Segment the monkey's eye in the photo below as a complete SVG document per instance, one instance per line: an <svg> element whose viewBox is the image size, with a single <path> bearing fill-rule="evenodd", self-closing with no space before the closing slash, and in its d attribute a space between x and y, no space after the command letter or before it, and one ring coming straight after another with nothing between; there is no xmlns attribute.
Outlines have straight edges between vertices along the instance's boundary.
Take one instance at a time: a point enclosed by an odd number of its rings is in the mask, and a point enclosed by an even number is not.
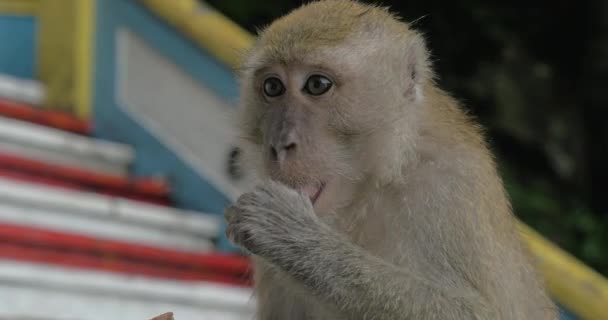
<svg viewBox="0 0 608 320"><path fill-rule="evenodd" d="M279 78L274 77L270 77L265 80L264 81L263 86L264 94L270 97L276 97L281 95L285 92L285 88L283 84Z"/></svg>
<svg viewBox="0 0 608 320"><path fill-rule="evenodd" d="M333 86L333 82L329 79L323 76L319 75L313 75L308 78L304 87L304 90L308 93L314 96L318 96L325 93Z"/></svg>

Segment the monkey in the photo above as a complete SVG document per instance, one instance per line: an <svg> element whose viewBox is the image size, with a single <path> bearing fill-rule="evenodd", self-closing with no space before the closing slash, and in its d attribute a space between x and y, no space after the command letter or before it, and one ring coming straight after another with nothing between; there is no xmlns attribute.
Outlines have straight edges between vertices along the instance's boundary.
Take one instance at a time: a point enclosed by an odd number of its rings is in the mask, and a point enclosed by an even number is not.
<svg viewBox="0 0 608 320"><path fill-rule="evenodd" d="M242 145L241 164L255 175L255 185L225 210L226 236L253 258L257 320L289 319L414 319L418 320L507 319L557 319L555 308L517 231L513 211L482 128L454 97L439 87L423 35L386 8L348 0L324 0L303 5L264 28L246 54L239 72L240 96L237 119Z"/></svg>

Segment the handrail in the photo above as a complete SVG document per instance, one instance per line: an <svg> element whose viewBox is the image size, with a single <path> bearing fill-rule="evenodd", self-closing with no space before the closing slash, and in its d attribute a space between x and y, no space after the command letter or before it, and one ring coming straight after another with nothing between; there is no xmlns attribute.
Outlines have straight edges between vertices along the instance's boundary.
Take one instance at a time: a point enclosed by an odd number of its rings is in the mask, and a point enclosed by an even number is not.
<svg viewBox="0 0 608 320"><path fill-rule="evenodd" d="M608 280L561 249L544 238L522 222L518 222L518 228L537 261L539 269L543 275L551 295L558 301L576 314L579 318L590 320L608 320ZM218 59L229 66L237 67L239 63L239 51L246 50L252 43L255 37L219 13L195 0L139 0L153 12L175 27L197 44L206 49Z"/></svg>
<svg viewBox="0 0 608 320"><path fill-rule="evenodd" d="M20 15L29 16L33 15L37 12L39 3L40 0L0 0L0 13L3 14Z"/></svg>
<svg viewBox="0 0 608 320"><path fill-rule="evenodd" d="M240 59L240 54L252 44L254 37L235 23L209 7L202 4L196 0L139 0L144 4L155 14L165 19L167 23L175 27L196 43L208 51L218 59L229 66L234 67L238 66Z"/></svg>
<svg viewBox="0 0 608 320"><path fill-rule="evenodd" d="M595 320L603 320L608 319L608 280L598 273L582 263L577 259L565 251L553 244L531 228L523 223L519 222L518 227L523 238L536 258L537 267L543 275L549 291L558 301L582 319Z"/></svg>

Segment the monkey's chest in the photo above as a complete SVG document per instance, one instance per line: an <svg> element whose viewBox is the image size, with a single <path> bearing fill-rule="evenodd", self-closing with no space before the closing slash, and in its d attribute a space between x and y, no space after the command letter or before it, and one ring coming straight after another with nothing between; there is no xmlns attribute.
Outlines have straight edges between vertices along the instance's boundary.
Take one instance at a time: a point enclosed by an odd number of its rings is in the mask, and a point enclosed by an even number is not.
<svg viewBox="0 0 608 320"><path fill-rule="evenodd" d="M277 300L272 303L276 309L275 308L271 313L277 317L270 317L273 319L308 320L347 320L335 308L327 304L326 302L318 300L312 293L300 290L295 290L297 291L287 292L282 298L284 299L280 305Z"/></svg>
<svg viewBox="0 0 608 320"><path fill-rule="evenodd" d="M295 320L337 320L346 319L337 312L334 307L326 301L319 300L309 289L290 280L284 275L279 275L268 270L264 270L261 274L257 274L258 280L256 287L256 295L258 306L258 315L257 320L286 319Z"/></svg>

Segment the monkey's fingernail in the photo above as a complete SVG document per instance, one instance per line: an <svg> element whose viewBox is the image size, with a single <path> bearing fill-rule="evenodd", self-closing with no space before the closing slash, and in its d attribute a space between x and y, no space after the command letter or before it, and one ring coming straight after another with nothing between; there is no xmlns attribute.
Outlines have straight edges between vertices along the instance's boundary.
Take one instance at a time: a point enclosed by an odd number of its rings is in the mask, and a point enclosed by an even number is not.
<svg viewBox="0 0 608 320"><path fill-rule="evenodd" d="M231 225L230 225L226 228L225 233L226 237L234 244L237 244L237 242L235 238L235 231L233 226Z"/></svg>

